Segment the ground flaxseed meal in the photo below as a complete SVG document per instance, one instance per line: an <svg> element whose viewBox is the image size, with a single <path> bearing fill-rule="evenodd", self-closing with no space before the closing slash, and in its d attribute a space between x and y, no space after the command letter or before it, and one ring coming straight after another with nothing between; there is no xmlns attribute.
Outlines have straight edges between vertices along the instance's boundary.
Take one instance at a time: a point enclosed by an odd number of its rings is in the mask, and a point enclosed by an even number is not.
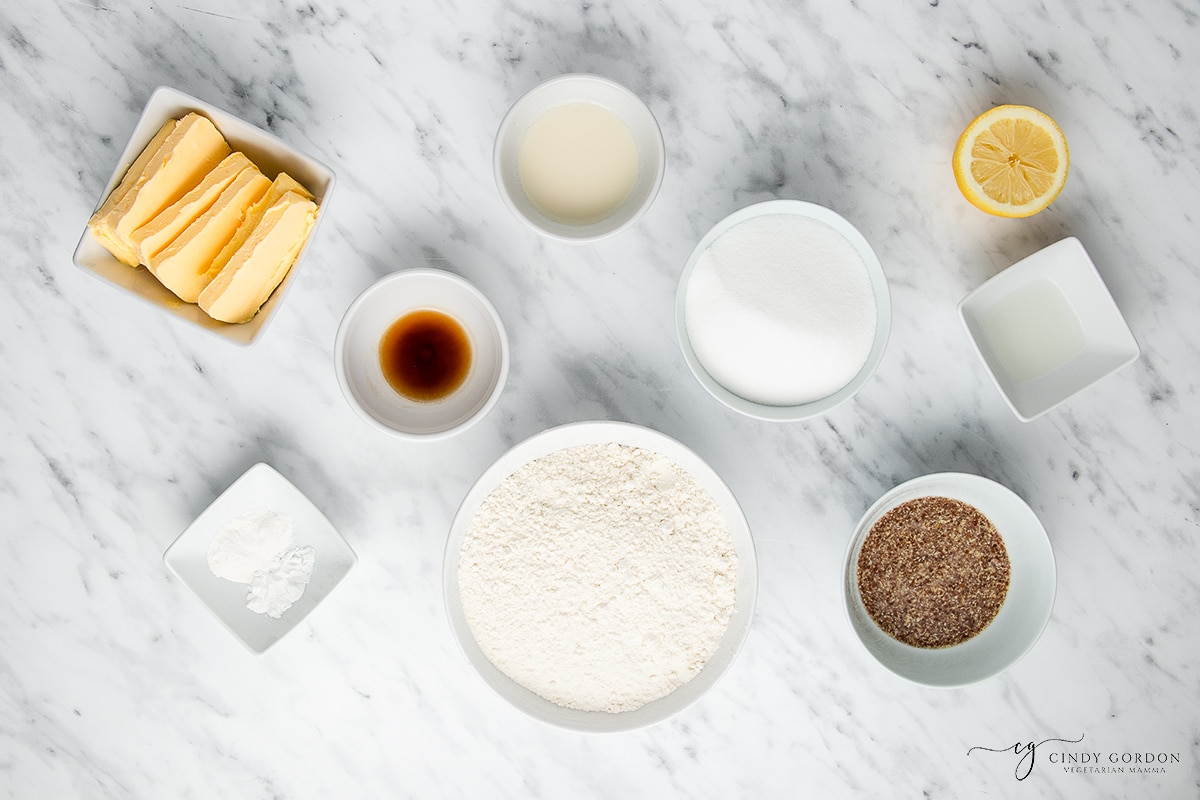
<svg viewBox="0 0 1200 800"><path fill-rule="evenodd" d="M897 640L920 648L940 648L959 644L977 635L994 619L1006 597L1010 576L1010 562L1002 539L991 520L971 505L946 497L923 497L905 502L887 512L872 526L863 544L857 563L857 586L867 612L884 631Z"/></svg>

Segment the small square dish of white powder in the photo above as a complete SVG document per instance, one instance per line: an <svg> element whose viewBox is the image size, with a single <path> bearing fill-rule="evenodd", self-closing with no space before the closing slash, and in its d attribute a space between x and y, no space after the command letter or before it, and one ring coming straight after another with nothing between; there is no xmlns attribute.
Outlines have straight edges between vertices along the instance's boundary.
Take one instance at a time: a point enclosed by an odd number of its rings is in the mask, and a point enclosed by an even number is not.
<svg viewBox="0 0 1200 800"><path fill-rule="evenodd" d="M498 461L473 488L456 517L446 555L446 598L459 642L484 679L515 705L549 722L581 730L617 730L649 724L680 710L710 687L731 662L748 629L756 586L756 561L746 521L728 488L704 461L677 442L652 430L619 423L581 423L553 429L525 442Z"/></svg>
<svg viewBox="0 0 1200 800"><path fill-rule="evenodd" d="M250 468L204 510L164 553L164 563L244 645L255 653L262 653L302 621L347 573L356 561L355 553L324 515L298 488L264 462Z"/></svg>

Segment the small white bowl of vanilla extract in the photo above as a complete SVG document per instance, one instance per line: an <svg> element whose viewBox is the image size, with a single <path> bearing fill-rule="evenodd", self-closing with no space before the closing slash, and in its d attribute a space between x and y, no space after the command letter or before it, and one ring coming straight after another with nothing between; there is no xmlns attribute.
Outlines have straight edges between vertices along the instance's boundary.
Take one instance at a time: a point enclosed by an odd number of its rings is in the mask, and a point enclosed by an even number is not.
<svg viewBox="0 0 1200 800"><path fill-rule="evenodd" d="M432 269L412 269L390 274L370 286L351 303L339 327L335 342L335 365L339 385L350 406L367 422L384 432L404 438L429 440L458 434L480 420L492 409L501 394L509 369L509 346L503 324L494 306L474 285L454 273Z"/></svg>

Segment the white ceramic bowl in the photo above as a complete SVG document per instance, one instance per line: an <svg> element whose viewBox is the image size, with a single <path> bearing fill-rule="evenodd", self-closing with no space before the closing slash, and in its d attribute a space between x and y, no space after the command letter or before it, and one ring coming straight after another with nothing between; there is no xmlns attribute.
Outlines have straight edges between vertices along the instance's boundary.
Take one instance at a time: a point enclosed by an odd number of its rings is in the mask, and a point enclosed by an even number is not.
<svg viewBox="0 0 1200 800"><path fill-rule="evenodd" d="M989 479L964 473L937 473L916 478L891 489L870 507L860 521L846 551L843 581L843 598L850 625L868 652L886 668L915 683L944 688L964 686L992 677L1017 662L1037 641L1049 620L1055 596L1056 578L1054 558L1045 530L1031 508L1011 490ZM867 613L857 587L857 562L867 533L886 512L907 501L929 496L950 497L975 507L992 522L1003 539L1010 562L1010 583L1007 596L995 619L976 636L952 647L932 649L912 647L889 636Z"/></svg>
<svg viewBox="0 0 1200 800"><path fill-rule="evenodd" d="M1137 360L1140 348L1087 252L1076 237L1068 237L1033 254L1002 271L967 295L959 304L959 313L970 339L992 379L1015 414L1023 421L1035 419L1112 373Z"/></svg>
<svg viewBox="0 0 1200 800"><path fill-rule="evenodd" d="M202 602L224 626L255 654L264 652L303 620L346 575L357 561L355 553L319 509L298 489L269 465L260 462L249 469L208 506L170 546L164 554L164 563ZM213 574L207 563L207 552L212 539L224 526L237 517L263 508L291 518L294 526L294 545L314 547L315 555L313 572L302 596L276 620L246 608L247 585L226 580Z"/></svg>
<svg viewBox="0 0 1200 800"><path fill-rule="evenodd" d="M493 158L496 181L504 202L516 216L540 233L557 240L576 243L590 242L610 236L634 223L649 207L660 189L665 169L665 148L661 131L652 113L643 101L622 85L603 77L587 74L566 74L548 80L536 86L515 102L502 121L495 140ZM577 102L594 103L616 114L627 126L633 137L639 157L639 173L633 189L624 204L604 219L587 224L573 225L550 218L537 209L524 192L518 174L518 155L523 138L532 124L554 107Z"/></svg>
<svg viewBox="0 0 1200 800"><path fill-rule="evenodd" d="M483 418L498 401L509 371L509 348L504 326L496 309L474 285L452 273L431 269L413 269L394 273L377 281L355 299L343 317L335 339L335 367L340 388L350 405L368 422L382 431L404 438L430 440L457 434ZM457 320L468 334L473 360L463 384L449 396L435 401L421 402L407 399L392 389L383 374L379 357L379 343L391 324L408 313L423 309L438 310Z"/></svg>
<svg viewBox="0 0 1200 800"><path fill-rule="evenodd" d="M688 260L681 275L676 296L675 315L676 328L684 358L695 377L712 396L733 410L751 417L771 421L794 421L816 417L833 409L853 397L872 375L883 357L889 337L892 317L888 284L880 262L870 245L856 228L839 214L822 206L797 200L775 200L760 203L741 209L718 222L698 243ZM699 258L713 242L736 225L756 216L790 214L823 222L845 237L854 247L866 268L876 306L876 323L874 337L865 363L848 383L828 396L805 403L793 405L769 405L742 397L719 383L705 368L696 355L689 336L686 309L689 283Z"/></svg>
<svg viewBox="0 0 1200 800"><path fill-rule="evenodd" d="M274 315L294 281L327 213L327 206L335 184L335 175L328 166L291 146L266 131L199 99L168 87L158 87L151 95L93 211L99 208L155 134L170 119L178 119L191 112L197 112L209 118L234 149L243 152L270 179L284 170L312 193L319 206L317 221L290 271L259 311L249 322L231 325L212 319L196 305L182 301L166 288L144 267L132 268L116 259L96 240L85 226L74 254L74 263L81 269L149 303L235 344L248 345L256 341Z"/></svg>
<svg viewBox="0 0 1200 800"><path fill-rule="evenodd" d="M574 423L550 429L519 443L489 467L466 495L451 526L445 552L443 572L444 598L450 625L466 657L485 682L509 703L539 720L565 728L589 732L609 732L629 730L657 723L689 706L714 685L734 661L750 629L757 593L757 564L753 540L745 516L729 488L706 462L679 442L659 432L632 424L605 421ZM516 683L492 664L477 645L463 612L458 581L459 556L464 539L476 511L492 491L524 464L554 452L579 445L611 442L638 447L662 454L687 471L716 501L730 530L737 558L736 603L732 619L716 650L699 674L670 694L633 710L616 714L566 708L553 703Z"/></svg>

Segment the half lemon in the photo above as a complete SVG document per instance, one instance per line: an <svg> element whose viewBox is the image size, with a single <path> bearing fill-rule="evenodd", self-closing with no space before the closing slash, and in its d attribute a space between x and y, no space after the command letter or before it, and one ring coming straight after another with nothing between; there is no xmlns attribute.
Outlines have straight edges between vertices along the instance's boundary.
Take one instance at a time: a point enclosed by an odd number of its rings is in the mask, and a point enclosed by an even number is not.
<svg viewBox="0 0 1200 800"><path fill-rule="evenodd" d="M1052 118L1037 109L1018 105L1001 105L982 113L969 124L958 140L953 157L953 169L959 189L970 203L987 213L1005 217L1027 217L1044 209L1058 196L1066 181L1069 163L1067 143L1062 131Z"/></svg>

